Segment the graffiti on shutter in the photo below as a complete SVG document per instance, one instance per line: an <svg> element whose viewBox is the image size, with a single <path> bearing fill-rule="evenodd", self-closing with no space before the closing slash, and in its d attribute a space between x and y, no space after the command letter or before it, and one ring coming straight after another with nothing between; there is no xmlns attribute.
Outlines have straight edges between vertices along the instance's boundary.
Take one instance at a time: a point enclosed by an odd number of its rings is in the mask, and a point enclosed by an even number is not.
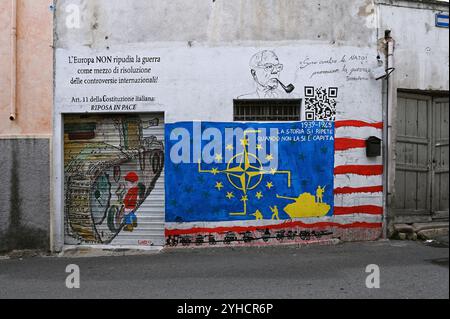
<svg viewBox="0 0 450 319"><path fill-rule="evenodd" d="M66 241L78 243L109 244L120 232L132 232L139 227L139 217L140 207L153 190L157 181L162 175L164 164L164 146L162 138L148 133L152 132L151 128L161 125L158 117L144 120L138 116L111 116L107 117L95 116L70 116L65 118L65 141L64 158L65 178L64 182L65 192L65 215ZM146 246L151 242L146 239L142 238L146 242Z"/></svg>

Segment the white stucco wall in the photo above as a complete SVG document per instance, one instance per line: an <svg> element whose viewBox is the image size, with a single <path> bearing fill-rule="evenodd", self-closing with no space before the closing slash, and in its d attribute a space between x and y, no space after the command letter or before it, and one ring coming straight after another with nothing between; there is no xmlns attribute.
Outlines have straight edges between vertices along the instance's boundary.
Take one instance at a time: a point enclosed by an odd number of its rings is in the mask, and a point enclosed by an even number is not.
<svg viewBox="0 0 450 319"><path fill-rule="evenodd" d="M168 2L154 0L57 0L56 17L57 47L68 48L76 44L93 48L104 48L126 43L142 43L188 41L207 43L211 45L229 44L249 41L257 44L261 41L291 41L306 40L341 45L365 46L373 39L374 33L370 29L362 27L369 23L372 12L372 1L352 0L342 1L320 0L304 1L276 0L216 0L175 0ZM76 30L66 28L65 21L67 16L66 9L69 4L77 4L81 14L81 28Z"/></svg>
<svg viewBox="0 0 450 319"><path fill-rule="evenodd" d="M382 217L378 212L383 210L382 175L376 172L382 164L382 157L366 158L363 142L370 136L382 137L382 101L381 82L374 79L371 72L377 65L378 46L376 38L382 36L377 27L378 20L377 11L372 1L354 0L345 1L233 0L225 1L195 0L179 0L167 2L136 0L60 0L56 2L55 49L55 111L54 132L56 137L62 136L61 114L91 112L112 113L101 109L92 108L91 98L99 96L132 97L146 95L153 101L137 103L132 112L165 112L165 122L202 120L207 121L233 121L233 99L255 91L255 82L251 75L249 63L252 56L263 50L274 51L283 67L279 79L286 84L292 83L296 88L290 97L305 99L305 87L338 88L336 121L340 123L335 133L341 144L335 155L335 166L344 171L335 175L335 187L342 191L335 193L334 201L344 214L351 210L350 215L325 217L324 222L341 225L344 239L372 239L380 237ZM77 75L78 69L108 68L112 70L119 66L115 61L99 64L73 63L74 57L95 59L99 56L114 57L159 57L159 62L150 63L152 70L145 76L158 78L155 83L130 85L106 84L84 84L85 79L121 78L121 75ZM56 211L62 211L62 164L55 166ZM80 28L67 28L67 22L73 11L65 12L69 4L75 4L80 13ZM55 138L55 163L61 163L62 139ZM62 226L55 230L57 246L62 244ZM139 62L127 62L127 67L139 67ZM70 84L71 79L80 77L81 84ZM56 219L55 225L62 225L63 215ZM306 117L302 105L302 119Z"/></svg>
<svg viewBox="0 0 450 319"><path fill-rule="evenodd" d="M91 97L149 96L155 99L150 102L138 103L136 112L165 111L167 122L200 120L205 121L233 121L233 99L256 91L256 84L250 73L249 61L253 55L263 50L269 50L275 52L284 67L279 79L286 84L292 83L296 88L289 98L304 98L304 88L308 86L325 88L338 87L338 103L336 120L354 119L371 122L381 122L381 82L374 80L369 71L376 66L376 52L373 48L343 47L331 47L323 44L287 43L266 42L259 47L250 46L218 47L197 46L188 48L182 42L126 45L114 50L94 50L77 47L73 49L56 49L56 109L63 112L109 111L91 106L101 104L106 106L110 103L92 103ZM150 78L157 77L157 83L145 84L86 84L85 81L103 79L141 78L141 74L134 75L122 74L80 75L78 71L88 69L117 68L121 69L126 64L126 68L152 67L151 73L143 76ZM71 58L89 57L95 60L98 56L125 57L142 57L160 57L160 63L127 63L120 66L116 63L95 63L91 65L70 63ZM84 83L71 85L71 80L78 78ZM88 97L85 104L81 101L83 97Z"/></svg>
<svg viewBox="0 0 450 319"><path fill-rule="evenodd" d="M395 41L395 50L394 54L396 71L394 75L395 86L402 89L425 90L449 90L449 28L435 27L435 14L445 11L448 13L448 3L440 5L436 4L432 5L424 3L420 3L404 1L398 1L396 6L380 4L380 10L381 30L387 29L391 30L391 34ZM388 1L379 1L383 3Z"/></svg>
<svg viewBox="0 0 450 319"><path fill-rule="evenodd" d="M423 93L428 94L439 91L441 93L449 90L449 28L435 27L435 14L448 11L448 2L442 1L396 1L394 5L390 0L379 0L380 24L380 30L391 30L391 35L395 41L394 60L395 71L391 77L390 104L388 108L388 126L389 130L388 139L389 147L387 163L388 177L388 205L390 206L395 195L395 173L397 153L396 146L397 124L397 96L398 90L413 90L420 94Z"/></svg>
<svg viewBox="0 0 450 319"><path fill-rule="evenodd" d="M127 0L97 0L93 1L73 0L58 0L56 8L55 44L56 48L56 96L55 107L66 112L77 112L89 110L89 105L68 102L73 97L89 96L105 92L143 94L155 97L154 103L140 104L138 111L166 111L166 121L196 120L231 121L233 117L232 99L255 90L255 84L250 72L249 62L253 54L263 50L275 51L284 67L279 79L287 84L291 83L296 86L295 97L303 98L305 86L339 87L339 105L337 118L342 119L356 118L369 121L381 121L380 83L373 80L368 72L352 71L352 67L370 69L376 66L376 38L375 9L371 1L265 1L248 0L216 1L171 1L163 4L159 1ZM76 74L76 68L81 66L68 63L70 56L86 57L107 56L157 56L161 57L161 62L153 65L153 75L158 76L158 83L147 86L100 86L68 85L68 80ZM72 5L76 5L80 14L80 29L66 27L72 11L65 12ZM348 61L354 55L363 59ZM350 80L356 77L364 77L364 80ZM321 63L331 59L336 63ZM306 65L313 61L316 65Z"/></svg>

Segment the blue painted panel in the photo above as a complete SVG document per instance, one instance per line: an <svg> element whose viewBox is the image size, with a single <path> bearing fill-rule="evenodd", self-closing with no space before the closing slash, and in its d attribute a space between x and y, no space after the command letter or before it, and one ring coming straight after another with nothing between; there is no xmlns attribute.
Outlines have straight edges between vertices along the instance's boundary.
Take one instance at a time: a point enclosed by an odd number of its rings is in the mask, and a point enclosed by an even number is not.
<svg viewBox="0 0 450 319"><path fill-rule="evenodd" d="M439 27L448 28L449 26L449 17L448 13L438 13L440 14L436 14L436 26Z"/></svg>
<svg viewBox="0 0 450 319"><path fill-rule="evenodd" d="M166 168L165 172L166 198L166 222L223 221L277 219L330 216L333 212L334 123L325 121L305 121L282 123L250 123L186 122L166 124Z"/></svg>

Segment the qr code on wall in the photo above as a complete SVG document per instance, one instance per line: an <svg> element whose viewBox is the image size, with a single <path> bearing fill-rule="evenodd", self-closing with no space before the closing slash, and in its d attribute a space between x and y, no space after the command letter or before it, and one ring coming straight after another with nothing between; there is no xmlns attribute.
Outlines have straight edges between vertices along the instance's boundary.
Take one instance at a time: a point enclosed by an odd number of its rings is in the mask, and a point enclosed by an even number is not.
<svg viewBox="0 0 450 319"><path fill-rule="evenodd" d="M305 116L306 120L314 121L315 120L320 120L335 121L336 113L336 101L338 94L338 87L333 87L325 88L319 87L317 88L309 86L310 87L305 87Z"/></svg>

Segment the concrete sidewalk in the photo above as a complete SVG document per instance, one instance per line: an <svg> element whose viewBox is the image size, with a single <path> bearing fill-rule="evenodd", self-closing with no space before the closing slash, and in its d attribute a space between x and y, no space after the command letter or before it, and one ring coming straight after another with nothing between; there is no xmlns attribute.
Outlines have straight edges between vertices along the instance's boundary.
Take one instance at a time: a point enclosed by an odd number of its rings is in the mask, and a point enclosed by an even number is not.
<svg viewBox="0 0 450 319"><path fill-rule="evenodd" d="M379 241L375 242L347 243L333 246L240 248L182 249L166 251L158 254L139 256L81 258L41 257L0 260L0 298L208 298L418 298L449 298L449 287L448 248L428 246L421 242L405 241ZM65 282L67 274L65 270L68 264L78 264L81 274L81 289L66 289ZM380 266L381 289L366 289L366 268L370 263Z"/></svg>

